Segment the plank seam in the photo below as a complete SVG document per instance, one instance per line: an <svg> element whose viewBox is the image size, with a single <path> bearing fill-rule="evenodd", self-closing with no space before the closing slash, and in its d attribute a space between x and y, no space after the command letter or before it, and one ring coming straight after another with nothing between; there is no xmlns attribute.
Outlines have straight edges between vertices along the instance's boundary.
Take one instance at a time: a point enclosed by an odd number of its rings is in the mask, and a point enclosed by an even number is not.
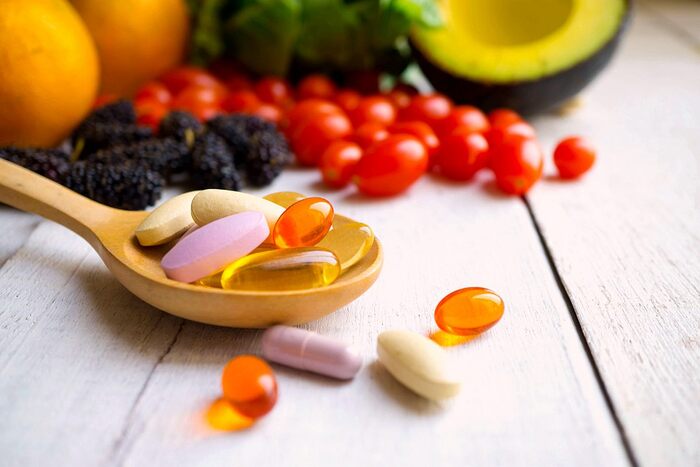
<svg viewBox="0 0 700 467"><path fill-rule="evenodd" d="M633 450L625 429L618 414L598 366L572 301L557 267L549 246L544 237L542 229L535 216L529 200L525 197L521 197L524 203L556 283L568 310L577 334L585 352L587 358L592 368L596 382L602 394L606 405L609 411L619 435L626 455L632 467L639 467L639 463Z"/></svg>
<svg viewBox="0 0 700 467"><path fill-rule="evenodd" d="M173 338L168 346L160 356L151 369L128 411L125 420L123 428L115 440L109 454L108 459L116 459L119 452L121 450L126 438L127 433L133 420L136 409L145 392L148 387L153 376L156 370L161 364L174 347L184 327L185 320L180 320L178 328ZM162 315L153 329L157 329L162 321L163 317ZM118 466L120 463L116 463Z"/></svg>

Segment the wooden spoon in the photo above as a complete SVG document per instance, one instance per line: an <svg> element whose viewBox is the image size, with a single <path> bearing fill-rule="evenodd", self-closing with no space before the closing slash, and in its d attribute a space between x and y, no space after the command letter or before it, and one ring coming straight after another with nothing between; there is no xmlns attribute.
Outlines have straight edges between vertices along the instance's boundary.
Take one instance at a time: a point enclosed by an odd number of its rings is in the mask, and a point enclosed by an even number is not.
<svg viewBox="0 0 700 467"><path fill-rule="evenodd" d="M111 208L88 199L52 181L4 160L0 160L0 201L21 210L32 212L65 226L84 238L95 250L112 273L128 290L149 304L174 315L198 322L233 327L249 328L264 327L279 323L298 324L321 318L356 299L374 283L382 266L382 247L376 239L369 253L330 286L296 291L235 291L196 286L167 279L160 266L160 259L169 246L143 248L138 244L133 232L148 213L144 211L127 211ZM341 216L337 216L339 221L348 221Z"/></svg>

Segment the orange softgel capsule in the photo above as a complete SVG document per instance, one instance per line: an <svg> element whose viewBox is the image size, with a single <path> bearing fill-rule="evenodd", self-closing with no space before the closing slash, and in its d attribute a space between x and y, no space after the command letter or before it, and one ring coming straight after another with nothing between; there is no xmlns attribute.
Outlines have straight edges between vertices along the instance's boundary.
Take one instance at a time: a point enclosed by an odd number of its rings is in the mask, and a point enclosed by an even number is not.
<svg viewBox="0 0 700 467"><path fill-rule="evenodd" d="M273 241L278 248L286 248L312 246L323 239L332 226L334 211L330 202L320 197L309 197L296 202L289 206L279 217L273 229Z"/></svg>
<svg viewBox="0 0 700 467"><path fill-rule="evenodd" d="M273 371L265 361L252 355L244 355L233 358L224 368L222 376L222 386L224 398L242 415L255 419L266 415L274 406L277 400L277 383Z"/></svg>
<svg viewBox="0 0 700 467"><path fill-rule="evenodd" d="M500 296L488 289L479 287L471 287L457 290L444 297L437 306L435 312L435 320L440 329L451 334L463 336L475 335L483 332L495 325L501 318L504 312L504 303Z"/></svg>

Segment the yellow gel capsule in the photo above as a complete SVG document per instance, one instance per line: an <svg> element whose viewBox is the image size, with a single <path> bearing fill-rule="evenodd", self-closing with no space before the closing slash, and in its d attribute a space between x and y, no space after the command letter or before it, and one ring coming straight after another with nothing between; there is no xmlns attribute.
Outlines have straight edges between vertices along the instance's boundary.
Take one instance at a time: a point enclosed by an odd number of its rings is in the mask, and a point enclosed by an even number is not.
<svg viewBox="0 0 700 467"><path fill-rule="evenodd" d="M286 208L290 206L296 202L307 197L306 195L301 194L297 192L276 192L267 195L263 197L265 199Z"/></svg>
<svg viewBox="0 0 700 467"><path fill-rule="evenodd" d="M331 251L317 248L304 247L298 248L281 249L265 252L251 254L242 258L227 266L222 275L221 282L224 289L247 290L296 290L327 286L336 280L340 273L340 266L338 258Z"/></svg>
<svg viewBox="0 0 700 467"><path fill-rule="evenodd" d="M310 197L296 202L284 210L276 222L272 231L272 237L275 245L281 248L304 247L313 246L323 239L332 226L334 211L330 202L320 197Z"/></svg>
<svg viewBox="0 0 700 467"><path fill-rule="evenodd" d="M207 276L194 282L195 285L217 288L222 288L221 281L222 271L214 274Z"/></svg>
<svg viewBox="0 0 700 467"><path fill-rule="evenodd" d="M330 250L338 257L342 271L346 270L361 260L368 252L372 246L374 241L374 235L370 227L364 224L357 222L349 222L335 227L331 230L328 233L316 246Z"/></svg>

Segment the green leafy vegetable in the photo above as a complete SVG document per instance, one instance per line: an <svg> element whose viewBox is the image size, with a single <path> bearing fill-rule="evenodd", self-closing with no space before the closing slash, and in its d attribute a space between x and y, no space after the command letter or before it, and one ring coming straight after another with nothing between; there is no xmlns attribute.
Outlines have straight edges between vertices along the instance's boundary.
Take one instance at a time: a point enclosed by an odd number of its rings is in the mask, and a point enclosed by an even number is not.
<svg viewBox="0 0 700 467"><path fill-rule="evenodd" d="M193 59L201 64L224 54L234 57L256 73L285 75L293 64L299 63L308 68L345 71L396 67L407 48L405 37L414 23L434 27L442 23L435 0L190 0L194 25L192 40Z"/></svg>

